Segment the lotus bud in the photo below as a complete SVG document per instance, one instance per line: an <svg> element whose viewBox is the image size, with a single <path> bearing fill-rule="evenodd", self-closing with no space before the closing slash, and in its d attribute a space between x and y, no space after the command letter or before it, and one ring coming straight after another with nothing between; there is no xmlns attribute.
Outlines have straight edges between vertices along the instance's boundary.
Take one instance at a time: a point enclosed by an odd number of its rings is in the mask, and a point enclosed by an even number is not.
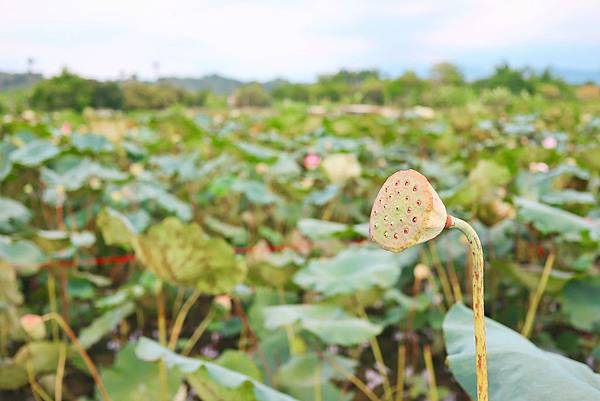
<svg viewBox="0 0 600 401"><path fill-rule="evenodd" d="M219 295L214 298L214 303L222 308L227 312L231 311L232 307L232 301L230 296L226 295Z"/></svg>
<svg viewBox="0 0 600 401"><path fill-rule="evenodd" d="M422 281L423 280L427 279L431 273L430 269L427 265L420 263L415 266L414 270L414 274L415 278Z"/></svg>
<svg viewBox="0 0 600 401"><path fill-rule="evenodd" d="M372 208L369 227L370 238L386 250L400 252L416 244L427 241L437 236L446 226L448 218L445 207L438 195L426 178L415 170L400 170L387 179L380 190Z"/></svg>
<svg viewBox="0 0 600 401"><path fill-rule="evenodd" d="M46 336L46 331L45 324L41 316L36 315L32 314L26 314L20 318L20 323L27 336L34 340L43 340Z"/></svg>

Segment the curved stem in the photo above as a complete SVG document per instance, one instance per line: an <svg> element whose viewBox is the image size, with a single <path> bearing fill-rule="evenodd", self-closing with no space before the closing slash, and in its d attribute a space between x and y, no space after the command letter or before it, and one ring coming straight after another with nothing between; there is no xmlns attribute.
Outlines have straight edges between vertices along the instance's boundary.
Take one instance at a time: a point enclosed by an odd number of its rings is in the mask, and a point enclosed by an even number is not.
<svg viewBox="0 0 600 401"><path fill-rule="evenodd" d="M190 339L188 340L181 353L182 355L187 356L190 354L194 347L197 342L208 327L212 320L214 316L214 311L215 309L211 306L210 310L201 322L196 328L193 333Z"/></svg>
<svg viewBox="0 0 600 401"><path fill-rule="evenodd" d="M484 318L484 271L483 252L480 240L475 230L467 222L450 215L451 221L450 227L459 229L466 236L469 243L469 250L473 263L472 288L472 304L474 315L474 330L475 336L476 358L477 396L478 401L488 401L488 386L487 363L486 342Z"/></svg>
<svg viewBox="0 0 600 401"><path fill-rule="evenodd" d="M346 379L359 389L370 401L381 401L379 397L361 380L351 372L346 369L338 364L333 358L328 358L328 360L331 364L333 368L344 375Z"/></svg>
<svg viewBox="0 0 600 401"><path fill-rule="evenodd" d="M174 350L175 348L184 323L187 316L190 310L201 294L201 291L195 290L192 294L186 301L181 309L178 313L174 324L172 329L168 347L170 350Z"/></svg>
<svg viewBox="0 0 600 401"><path fill-rule="evenodd" d="M40 397L44 401L52 401L52 399L46 392L35 380L35 374L33 368L33 364L30 359L28 359L26 365L27 372L28 378L32 392L36 401L40 401Z"/></svg>
<svg viewBox="0 0 600 401"><path fill-rule="evenodd" d="M542 276L534 294L532 296L527 313L525 322L523 327L521 333L524 337L529 337L535 318L538 306L546 288L552 269L554 263L555 257L554 253L550 253L546 261L542 275Z"/></svg>
<svg viewBox="0 0 600 401"><path fill-rule="evenodd" d="M71 328L63 319L59 314L53 312L43 316L44 321L51 320L55 320L58 324L68 336L90 372L102 397L106 401L111 401L111 400L98 373L97 369L89 355L79 341Z"/></svg>

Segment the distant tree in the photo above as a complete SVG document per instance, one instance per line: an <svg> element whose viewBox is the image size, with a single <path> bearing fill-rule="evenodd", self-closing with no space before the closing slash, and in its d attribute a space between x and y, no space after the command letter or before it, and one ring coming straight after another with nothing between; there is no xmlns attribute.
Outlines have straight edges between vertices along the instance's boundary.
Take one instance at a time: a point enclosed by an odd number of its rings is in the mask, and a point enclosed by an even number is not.
<svg viewBox="0 0 600 401"><path fill-rule="evenodd" d="M94 108L104 108L117 110L123 108L124 100L123 91L117 82L101 82L93 81L93 89L91 97L91 102L90 106Z"/></svg>
<svg viewBox="0 0 600 401"><path fill-rule="evenodd" d="M554 74L550 68L546 68L539 75L533 74L530 80L533 84L536 92L538 92L545 97L553 99L561 97L566 98L564 97L575 98L575 92L574 88L561 78Z"/></svg>
<svg viewBox="0 0 600 401"><path fill-rule="evenodd" d="M308 102L310 99L310 91L308 86L304 84L292 83L282 83L275 86L272 91L272 95L275 99L284 100L291 100L299 102Z"/></svg>
<svg viewBox="0 0 600 401"><path fill-rule="evenodd" d="M155 91L150 85L134 80L130 80L122 84L122 88L124 97L124 108L127 110L133 110L152 109L159 108L155 99L156 96Z"/></svg>
<svg viewBox="0 0 600 401"><path fill-rule="evenodd" d="M123 98L123 107L127 110L140 110L161 109L178 104L188 104L195 101L192 94L182 89L166 83L152 84L142 82L135 80L130 80L122 84Z"/></svg>
<svg viewBox="0 0 600 401"><path fill-rule="evenodd" d="M427 81L422 79L412 70L408 70L396 79L392 80L386 82L385 88L388 98L394 103L402 105L413 105L421 102L423 94L431 84Z"/></svg>
<svg viewBox="0 0 600 401"><path fill-rule="evenodd" d="M360 89L361 98L364 103L380 105L383 105L385 101L385 89L384 84L381 80L373 79L365 81L361 84Z"/></svg>
<svg viewBox="0 0 600 401"><path fill-rule="evenodd" d="M378 70L360 70L354 71L342 69L334 74L324 75L318 76L318 82L321 83L331 82L349 84L347 85L356 86L367 80L380 80L380 74Z"/></svg>
<svg viewBox="0 0 600 401"><path fill-rule="evenodd" d="M506 88L513 93L517 94L523 92L527 92L531 94L535 93L535 87L533 83L529 78L531 77L531 71L527 69L512 69L507 63L503 63L495 68L494 73L489 77L479 80L474 83L475 88L480 89L492 89L500 87Z"/></svg>
<svg viewBox="0 0 600 401"><path fill-rule="evenodd" d="M59 75L47 80L41 81L34 86L30 101L32 107L44 110L51 110L72 109L77 111L81 111L86 107L90 106L94 89L94 84L90 81L76 75L65 69Z"/></svg>
<svg viewBox="0 0 600 401"><path fill-rule="evenodd" d="M435 83L443 85L461 85L465 83L464 75L460 69L456 65L446 62L441 62L443 63L438 63L432 66L430 73L431 78L433 81Z"/></svg>
<svg viewBox="0 0 600 401"><path fill-rule="evenodd" d="M208 90L197 90L199 91L191 92L187 93L185 97L184 104L188 106L206 106L210 93Z"/></svg>
<svg viewBox="0 0 600 401"><path fill-rule="evenodd" d="M235 90L234 94L232 96L232 104L237 107L268 107L271 103L271 95L258 83L254 82L242 86Z"/></svg>

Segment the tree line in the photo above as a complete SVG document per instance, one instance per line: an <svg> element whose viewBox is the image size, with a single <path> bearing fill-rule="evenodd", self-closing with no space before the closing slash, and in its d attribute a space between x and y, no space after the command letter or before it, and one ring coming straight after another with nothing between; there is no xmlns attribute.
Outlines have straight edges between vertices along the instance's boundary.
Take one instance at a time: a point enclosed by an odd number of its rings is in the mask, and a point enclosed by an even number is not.
<svg viewBox="0 0 600 401"><path fill-rule="evenodd" d="M134 79L123 81L99 81L82 77L64 69L60 75L40 81L24 94L15 95L19 108L30 108L46 111L69 109L80 111L86 108L125 110L163 109L174 105L193 106L205 106L212 101L224 105L226 101L233 106L266 107L277 101L289 101L309 103L335 102L406 106L418 104L437 106L458 106L497 88L509 95L537 95L552 99L574 99L576 88L555 75L549 69L539 72L526 68L514 68L506 64L498 65L490 76L469 82L458 67L449 63L439 63L432 67L427 77L421 77L412 70L393 78L385 77L377 70L341 70L333 74L322 75L313 83L295 83L283 81L268 89L256 82L240 85L228 98L205 90L191 91L167 82L144 82Z"/></svg>

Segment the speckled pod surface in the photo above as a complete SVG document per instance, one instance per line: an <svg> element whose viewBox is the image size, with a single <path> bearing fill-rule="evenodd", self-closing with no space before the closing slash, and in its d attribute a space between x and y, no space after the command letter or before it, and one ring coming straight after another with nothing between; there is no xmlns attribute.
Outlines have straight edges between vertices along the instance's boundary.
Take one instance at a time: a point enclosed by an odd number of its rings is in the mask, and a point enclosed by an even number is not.
<svg viewBox="0 0 600 401"><path fill-rule="evenodd" d="M447 217L445 206L425 176L416 171L412 170L401 170L393 174L385 181L376 198L371 211L369 230L371 239L385 249L394 252L399 252L416 244L427 241L437 236L445 228Z"/></svg>

